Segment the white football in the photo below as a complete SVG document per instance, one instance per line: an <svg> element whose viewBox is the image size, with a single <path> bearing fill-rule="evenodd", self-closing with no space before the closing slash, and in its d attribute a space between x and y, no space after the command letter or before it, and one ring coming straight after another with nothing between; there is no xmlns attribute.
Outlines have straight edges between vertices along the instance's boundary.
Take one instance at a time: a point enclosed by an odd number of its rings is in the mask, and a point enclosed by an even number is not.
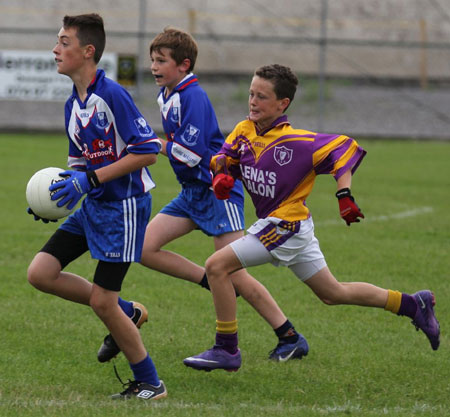
<svg viewBox="0 0 450 417"><path fill-rule="evenodd" d="M59 176L59 172L64 172L62 168L49 167L37 171L30 179L26 188L26 198L29 206L36 215L42 218L52 220L56 220L67 216L74 211L75 207L70 211L66 206L60 207L57 206L57 201L52 201L50 196L57 191L51 192L48 190L50 185L64 180L64 178Z"/></svg>

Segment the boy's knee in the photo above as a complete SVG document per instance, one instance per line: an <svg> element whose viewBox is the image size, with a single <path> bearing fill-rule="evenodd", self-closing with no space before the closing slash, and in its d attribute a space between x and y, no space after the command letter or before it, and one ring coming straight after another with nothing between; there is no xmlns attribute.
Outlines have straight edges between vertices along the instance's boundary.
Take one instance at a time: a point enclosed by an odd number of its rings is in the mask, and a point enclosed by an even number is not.
<svg viewBox="0 0 450 417"><path fill-rule="evenodd" d="M97 291L93 290L91 294L89 304L98 317L104 321L106 318L112 314L114 309L118 308L117 300L115 298L111 298L108 293L107 295L102 291Z"/></svg>
<svg viewBox="0 0 450 417"><path fill-rule="evenodd" d="M108 305L103 298L95 295L96 294L91 294L90 300L89 302L91 307L98 316L101 317L107 315Z"/></svg>
<svg viewBox="0 0 450 417"><path fill-rule="evenodd" d="M336 305L345 304L346 302L345 294L343 293L331 293L326 295L320 296L319 294L319 298L324 304L329 305Z"/></svg>
<svg viewBox="0 0 450 417"><path fill-rule="evenodd" d="M45 274L44 270L34 263L32 262L28 268L27 273L27 279L30 284L34 287L39 290L44 291L48 288L49 282L49 278L47 274Z"/></svg>
<svg viewBox="0 0 450 417"><path fill-rule="evenodd" d="M37 288L39 287L40 279L39 275L36 274L34 269L31 264L27 271L27 279L29 283L30 284L34 287Z"/></svg>
<svg viewBox="0 0 450 417"><path fill-rule="evenodd" d="M327 298L319 297L319 298L324 304L329 305L334 305L339 304L334 301L334 300Z"/></svg>
<svg viewBox="0 0 450 417"><path fill-rule="evenodd" d="M223 268L214 260L214 256L210 256L207 260L205 264L205 271L208 278L209 279L213 279L217 278L221 271L223 271Z"/></svg>
<svg viewBox="0 0 450 417"><path fill-rule="evenodd" d="M39 252L32 261L29 266L27 272L27 280L32 286L42 291L46 292L50 291L53 283L58 277L61 271L61 266L58 260L51 255L41 252Z"/></svg>

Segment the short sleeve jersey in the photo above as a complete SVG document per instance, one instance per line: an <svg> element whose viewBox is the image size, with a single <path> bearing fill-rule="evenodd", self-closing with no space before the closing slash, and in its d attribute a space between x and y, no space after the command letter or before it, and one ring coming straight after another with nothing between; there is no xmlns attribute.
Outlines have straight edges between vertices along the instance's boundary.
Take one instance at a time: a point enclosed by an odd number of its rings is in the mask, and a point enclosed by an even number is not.
<svg viewBox="0 0 450 417"><path fill-rule="evenodd" d="M88 88L88 95L85 101L81 102L74 85L73 92L65 106L65 118L66 130L69 140L69 147L68 166L73 169L82 170L94 170L113 163L130 153L143 154L160 152L161 144L157 136L137 108L128 92L117 83L106 77L104 71L99 69L94 79ZM125 199L148 191L155 186L148 169L146 167L103 184L89 192L89 196L96 199L110 201Z"/></svg>
<svg viewBox="0 0 450 417"><path fill-rule="evenodd" d="M239 123L230 134L219 153L212 158L211 165L214 169L218 161L224 159L229 172L235 176L241 178L254 204L258 218L275 217L288 222L295 222L306 219L311 215L306 204L306 199L312 190L316 176L320 174L331 174L337 179L349 169L355 171L366 153L353 138L343 135L321 134L299 129L293 129L285 115L278 119L266 130L260 132L252 121L246 120Z"/></svg>

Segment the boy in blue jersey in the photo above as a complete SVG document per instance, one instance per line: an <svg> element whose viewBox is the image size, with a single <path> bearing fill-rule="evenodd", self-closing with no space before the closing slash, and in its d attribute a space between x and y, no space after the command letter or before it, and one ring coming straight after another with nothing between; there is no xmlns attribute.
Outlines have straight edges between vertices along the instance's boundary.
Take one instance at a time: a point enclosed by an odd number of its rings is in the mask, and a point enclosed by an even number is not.
<svg viewBox="0 0 450 417"><path fill-rule="evenodd" d="M137 308L139 315L135 314L136 306L119 298L122 282L131 262L139 262L144 238L144 230L150 216L151 198L149 191L154 185L150 173L146 167L156 162L161 143L134 104L128 93L117 83L105 77L104 71L96 68L105 47L105 35L102 17L96 14L65 16L53 51L58 72L70 77L74 83L73 92L65 106L65 123L69 144L68 170L61 174L64 180L50 186L53 200L58 200L57 205L72 208L86 195L81 205L59 228L34 258L28 269L28 281L37 289L77 303L89 305L109 330L127 358L135 378L123 392L112 395L113 399L139 398L144 399L159 399L167 396L165 385L159 378L155 367L143 344L137 326L147 319L145 309ZM86 279L64 270L67 265L88 250L98 262L92 284Z"/></svg>
<svg viewBox="0 0 450 417"><path fill-rule="evenodd" d="M213 238L216 251L243 236L244 222L243 210L244 206L243 188L241 181L236 181L227 200L215 199L209 164L212 156L219 151L224 141L217 122L214 110L205 91L199 86L197 78L192 72L197 58L197 44L188 33L174 28L167 28L157 36L150 45L151 69L156 82L161 88L158 98L166 139L162 141L162 153L168 157L177 179L181 186L181 192L152 219L146 231L141 263L150 268L169 275L196 283L209 288L204 268L176 253L161 249L168 243L197 229ZM308 345L304 337L296 331L265 287L242 269L231 277L235 290L257 310L260 315L270 324L278 338L278 344L271 352L269 358L275 360L300 359L308 353ZM103 363L121 351L108 334L98 353L98 359ZM226 334L216 341L219 346L226 342Z"/></svg>
<svg viewBox="0 0 450 417"><path fill-rule="evenodd" d="M292 128L284 113L294 98L298 82L296 75L287 67L275 64L262 67L255 71L249 90L249 115L247 119L237 124L226 140L219 153L212 158L211 167L215 174L214 191L218 198L227 198L234 179L241 178L252 200L258 219L248 230L248 234L216 252L205 263L215 306L217 328L216 339L226 333L228 343L221 347L215 346L197 355L186 358L184 364L194 369L208 371L220 369L237 371L241 365L241 355L238 346L238 329L235 298L230 276L241 268L271 263L276 266L286 266L326 304L331 305L346 304L381 308L411 319L417 330L421 329L427 337L433 350L437 350L440 343L440 327L434 313L435 297L431 291L425 290L410 294L384 289L366 282L338 282L329 269L314 233L314 223L305 201L312 190L316 176L322 174L332 174L336 181L340 214L349 226L364 217L350 191L352 177L366 153L353 139L345 135L323 134Z"/></svg>

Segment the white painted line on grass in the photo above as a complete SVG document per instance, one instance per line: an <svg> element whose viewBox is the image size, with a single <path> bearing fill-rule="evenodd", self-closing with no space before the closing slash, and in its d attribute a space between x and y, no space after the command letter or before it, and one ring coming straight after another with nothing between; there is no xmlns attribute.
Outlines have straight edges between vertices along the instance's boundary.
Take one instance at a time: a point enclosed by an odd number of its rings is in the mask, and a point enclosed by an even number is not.
<svg viewBox="0 0 450 417"><path fill-rule="evenodd" d="M424 206L426 207L420 207L413 209L387 215L383 215L364 218L365 219L360 220L365 223L368 222L378 222L389 221L393 219L401 219L423 215L434 211L432 207ZM338 219L333 220L326 220L314 222L315 224L320 226L325 225L338 225L345 224L344 220Z"/></svg>

